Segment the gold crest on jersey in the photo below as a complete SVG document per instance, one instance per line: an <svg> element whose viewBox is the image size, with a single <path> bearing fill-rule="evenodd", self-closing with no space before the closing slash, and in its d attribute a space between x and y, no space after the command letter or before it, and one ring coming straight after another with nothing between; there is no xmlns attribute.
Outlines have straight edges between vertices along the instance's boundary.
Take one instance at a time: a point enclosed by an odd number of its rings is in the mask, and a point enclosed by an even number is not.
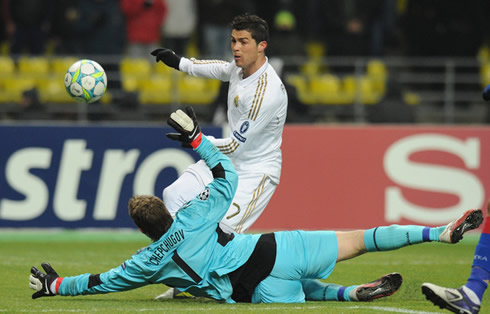
<svg viewBox="0 0 490 314"><path fill-rule="evenodd" d="M234 105L237 109L239 105L239 104L238 100L239 102L239 96L237 95L234 99Z"/></svg>

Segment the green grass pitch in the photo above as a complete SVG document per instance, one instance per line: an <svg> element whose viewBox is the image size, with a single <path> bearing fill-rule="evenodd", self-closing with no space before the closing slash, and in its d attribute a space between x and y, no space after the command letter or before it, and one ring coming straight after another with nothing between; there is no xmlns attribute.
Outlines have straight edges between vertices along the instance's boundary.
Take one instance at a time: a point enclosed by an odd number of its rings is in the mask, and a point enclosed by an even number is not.
<svg viewBox="0 0 490 314"><path fill-rule="evenodd" d="M152 285L126 292L101 295L31 299L32 290L28 288L28 278L31 265L40 268L41 262L48 261L62 277L84 273L100 273L118 265L128 258L138 249L148 244L148 240L140 233L115 231L93 232L67 231L41 232L14 231L0 231L0 267L1 271L0 298L0 312L11 313L21 312L26 313L125 313L136 312L151 313L155 312L180 313L199 311L209 313L248 313L252 312L277 313L305 312L310 313L438 313L444 312L433 305L422 295L420 287L423 282L431 282L444 286L457 287L466 282L470 269L475 247L479 237L479 233L467 235L459 244L425 243L390 252L372 253L338 264L333 273L326 281L346 285L359 284L371 281L387 273L397 271L403 275L404 281L400 290L392 296L370 302L307 302L303 304L224 304L205 299L154 301L153 297L165 291L168 287L161 285ZM484 298L481 313L490 313L490 302L487 294Z"/></svg>

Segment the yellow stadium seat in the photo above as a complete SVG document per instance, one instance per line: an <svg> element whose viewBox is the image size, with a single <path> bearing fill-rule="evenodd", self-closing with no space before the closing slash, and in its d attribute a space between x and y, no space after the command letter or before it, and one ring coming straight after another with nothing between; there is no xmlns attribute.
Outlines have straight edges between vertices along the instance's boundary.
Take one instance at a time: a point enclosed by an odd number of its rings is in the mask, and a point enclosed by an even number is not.
<svg viewBox="0 0 490 314"><path fill-rule="evenodd" d="M11 74L14 72L15 68L15 64L13 60L9 57L5 56L0 56L0 75L7 74Z"/></svg>
<svg viewBox="0 0 490 314"><path fill-rule="evenodd" d="M307 84L306 80L304 76L299 74L290 74L286 76L286 82L296 88L298 92L303 92L307 90Z"/></svg>
<svg viewBox="0 0 490 314"><path fill-rule="evenodd" d="M10 99L8 92L3 90L0 87L0 104L3 103L7 103L11 100Z"/></svg>
<svg viewBox="0 0 490 314"><path fill-rule="evenodd" d="M367 64L367 69L366 71L368 76L386 78L388 72L385 64L380 60L376 59L371 59Z"/></svg>
<svg viewBox="0 0 490 314"><path fill-rule="evenodd" d="M315 58L320 58L324 56L325 56L326 52L325 46L320 42L312 41L314 42L310 42L305 45L305 49L308 57Z"/></svg>
<svg viewBox="0 0 490 314"><path fill-rule="evenodd" d="M187 46L185 50L185 54L183 55L190 56L200 56L201 54L199 50L198 44L195 36L193 36L193 37Z"/></svg>
<svg viewBox="0 0 490 314"><path fill-rule="evenodd" d="M155 63L153 67L155 73L158 73L164 75L171 75L173 71L177 71L172 68L165 65L160 62L156 63Z"/></svg>
<svg viewBox="0 0 490 314"><path fill-rule="evenodd" d="M123 90L130 92L134 92L137 91L142 83L143 80L139 80L139 79L131 75L122 75L122 86Z"/></svg>
<svg viewBox="0 0 490 314"><path fill-rule="evenodd" d="M490 84L490 62L486 62L481 65L480 72L480 76L481 84L482 88L486 88L487 85Z"/></svg>
<svg viewBox="0 0 490 314"><path fill-rule="evenodd" d="M346 76L343 80L343 89L347 96L352 99L352 102L359 101L363 104L373 104L377 103L381 96L381 95L374 90L373 84L373 80L368 76L364 76L357 78L354 76Z"/></svg>
<svg viewBox="0 0 490 314"><path fill-rule="evenodd" d="M310 59L302 65L301 66L300 68L302 73L309 76L319 75L321 71L322 64L320 60L312 59Z"/></svg>
<svg viewBox="0 0 490 314"><path fill-rule="evenodd" d="M368 62L366 72L367 75L371 81L375 92L384 95L386 91L386 83L388 75L388 71L385 64L381 60L373 59Z"/></svg>
<svg viewBox="0 0 490 314"><path fill-rule="evenodd" d="M302 103L310 105L314 103L315 103L315 97L309 92L307 79L304 75L298 74L290 74L286 77L286 81L296 89L298 98Z"/></svg>
<svg viewBox="0 0 490 314"><path fill-rule="evenodd" d="M218 93L219 89L219 85L209 79L201 78L190 76L184 76L179 79L178 84L178 92L180 103L188 104L201 105L207 105L212 103L216 97Z"/></svg>
<svg viewBox="0 0 490 314"><path fill-rule="evenodd" d="M140 103L145 104L165 105L171 103L174 97L172 89L173 85L171 79L165 76L158 75L154 75L146 79L142 80L139 89L139 99Z"/></svg>
<svg viewBox="0 0 490 314"><path fill-rule="evenodd" d="M482 45L478 51L477 56L479 62L482 63L486 63L490 61L490 50L488 46L488 45L484 44L486 45Z"/></svg>
<svg viewBox="0 0 490 314"><path fill-rule="evenodd" d="M139 89L139 87L142 81L146 80L150 77L152 70L151 66L148 60L144 58L124 58L120 63L121 78L122 82L122 86L125 91L133 92Z"/></svg>
<svg viewBox="0 0 490 314"><path fill-rule="evenodd" d="M13 60L9 57L7 56L0 56L0 103L4 103L9 102L10 98L9 95L9 91L8 91L6 86L6 82L11 79L14 74L15 68L15 64Z"/></svg>
<svg viewBox="0 0 490 314"><path fill-rule="evenodd" d="M102 97L100 98L99 102L104 105L106 105L111 104L113 100L113 96L111 92L112 91L107 90L106 91Z"/></svg>
<svg viewBox="0 0 490 314"><path fill-rule="evenodd" d="M318 76L312 77L310 83L310 92L315 98L317 104L334 105L342 105L350 102L345 98L345 94L342 91L342 87L341 80L336 75L330 74L325 74Z"/></svg>
<svg viewBox="0 0 490 314"><path fill-rule="evenodd" d="M320 75L322 73L328 72L328 69L323 59L325 55L325 47L322 43L318 42L309 42L305 46L306 53L308 57L307 61L301 65L300 69L303 74L310 76Z"/></svg>
<svg viewBox="0 0 490 314"><path fill-rule="evenodd" d="M43 57L22 57L18 60L17 69L17 73L21 76L25 76L25 81L34 80L35 87L37 87L45 80L48 75L49 77L50 69L49 62L47 58Z"/></svg>
<svg viewBox="0 0 490 314"><path fill-rule="evenodd" d="M0 55L1 55L5 56L10 54L10 45L9 41L5 40L0 42Z"/></svg>
<svg viewBox="0 0 490 314"><path fill-rule="evenodd" d="M18 61L18 69L19 73L23 74L32 75L44 75L49 73L49 62L47 58L41 57L21 57Z"/></svg>
<svg viewBox="0 0 490 314"><path fill-rule="evenodd" d="M128 58L123 58L120 63L120 70L122 74L130 74L143 77L144 78L150 75L152 69L148 59L142 58L130 58L126 57Z"/></svg>
<svg viewBox="0 0 490 314"><path fill-rule="evenodd" d="M318 94L327 93L335 93L339 92L340 88L340 81L338 77L334 75L330 74L323 74L325 75L316 76L311 78L310 87L311 92Z"/></svg>
<svg viewBox="0 0 490 314"><path fill-rule="evenodd" d="M362 103L367 104L374 104L377 102L378 96L374 88L373 80L371 78L367 77L363 77L360 81L362 97L361 99Z"/></svg>
<svg viewBox="0 0 490 314"><path fill-rule="evenodd" d="M38 84L40 98L43 103L73 103L73 99L69 95L64 86L64 76L59 76L52 75L44 80L42 83Z"/></svg>
<svg viewBox="0 0 490 314"><path fill-rule="evenodd" d="M77 61L78 61L78 59L71 57L54 57L51 61L51 71L52 73L61 74L65 74L71 65Z"/></svg>
<svg viewBox="0 0 490 314"><path fill-rule="evenodd" d="M27 76L14 76L4 82L5 90L7 94L7 98L12 102L22 102L22 96L23 92L31 89L36 87L36 80Z"/></svg>
<svg viewBox="0 0 490 314"><path fill-rule="evenodd" d="M201 92L205 90L206 88L206 79L196 77L192 76L184 76L186 77L182 77L179 81L179 87L182 92Z"/></svg>
<svg viewBox="0 0 490 314"><path fill-rule="evenodd" d="M348 75L343 78L343 89L346 93L350 93L355 94L357 91L356 77L352 75Z"/></svg>
<svg viewBox="0 0 490 314"><path fill-rule="evenodd" d="M208 79L207 81L208 87L211 91L215 92L219 92L219 90L221 86L222 82L220 80L214 79Z"/></svg>
<svg viewBox="0 0 490 314"><path fill-rule="evenodd" d="M403 101L407 104L412 105L419 105L421 101L420 96L420 95L414 92L411 92L407 91L402 94Z"/></svg>

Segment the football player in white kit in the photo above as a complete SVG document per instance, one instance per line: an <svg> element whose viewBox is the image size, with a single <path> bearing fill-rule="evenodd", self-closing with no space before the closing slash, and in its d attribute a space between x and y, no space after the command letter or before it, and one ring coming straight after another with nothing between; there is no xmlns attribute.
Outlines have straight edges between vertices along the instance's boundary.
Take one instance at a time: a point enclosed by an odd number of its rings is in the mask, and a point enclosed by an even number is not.
<svg viewBox="0 0 490 314"><path fill-rule="evenodd" d="M219 60L204 60L190 59L176 55L171 49L163 48L154 50L151 54L166 65L194 76L217 79L229 83L227 102L227 113L229 128L229 137L219 139L208 136L209 140L231 159L239 175L238 189L232 203L220 225L221 229L226 232L244 233L257 220L269 202L280 180L282 157L281 147L283 130L287 113L288 98L284 85L276 72L269 63L265 53L268 44L269 34L267 22L256 15L245 14L235 17L232 22L231 45L234 60L230 62ZM175 182L163 190L163 200L173 217L180 207L203 191L206 185L214 178L205 163L201 160L187 168ZM171 297L171 290L166 293L164 297Z"/></svg>

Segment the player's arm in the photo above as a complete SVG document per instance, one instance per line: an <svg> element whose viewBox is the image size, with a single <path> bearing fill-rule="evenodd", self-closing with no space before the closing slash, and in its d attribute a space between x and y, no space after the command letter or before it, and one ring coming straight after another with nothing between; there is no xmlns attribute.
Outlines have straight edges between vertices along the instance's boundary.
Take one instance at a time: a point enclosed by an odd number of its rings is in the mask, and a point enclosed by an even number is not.
<svg viewBox="0 0 490 314"><path fill-rule="evenodd" d="M155 57L157 62L161 61L168 66L180 71L184 72L197 77L202 77L216 79L223 81L229 81L231 73L234 67L232 63L220 60L200 60L193 58L189 59L178 55L172 50L167 48L158 48L150 53Z"/></svg>
<svg viewBox="0 0 490 314"><path fill-rule="evenodd" d="M70 277L60 277L49 263L41 263L45 273L35 267L31 267L31 274L29 278L29 287L36 291L32 296L33 300L40 297L60 295L63 296L73 296L91 294L101 294L105 293L125 291L137 288L149 284L145 278L143 272L130 259L120 266L100 274L90 274L88 273Z"/></svg>
<svg viewBox="0 0 490 314"><path fill-rule="evenodd" d="M206 216L210 220L219 222L225 214L235 194L238 182L238 176L234 167L229 158L223 154L202 134L193 109L189 105L185 112L178 110L172 114L168 120L168 124L178 132L166 134L171 139L181 141L184 146L189 146L193 148L207 164L213 175L214 179L207 187L209 190L209 201L206 197L209 206L200 206L198 215ZM187 211L193 210L189 207Z"/></svg>
<svg viewBox="0 0 490 314"><path fill-rule="evenodd" d="M265 96L262 102L258 102L254 96L249 111L243 113L238 122L235 128L231 130L230 136L225 138L210 138L210 141L223 153L232 158L241 154L241 152L247 150L247 146L263 137L264 131L271 123L276 123L275 119L277 119L277 124L282 123L279 119L279 115L278 110L282 110L279 108L287 108L284 106L280 106L282 101L287 101L287 97L285 95L265 95Z"/></svg>

